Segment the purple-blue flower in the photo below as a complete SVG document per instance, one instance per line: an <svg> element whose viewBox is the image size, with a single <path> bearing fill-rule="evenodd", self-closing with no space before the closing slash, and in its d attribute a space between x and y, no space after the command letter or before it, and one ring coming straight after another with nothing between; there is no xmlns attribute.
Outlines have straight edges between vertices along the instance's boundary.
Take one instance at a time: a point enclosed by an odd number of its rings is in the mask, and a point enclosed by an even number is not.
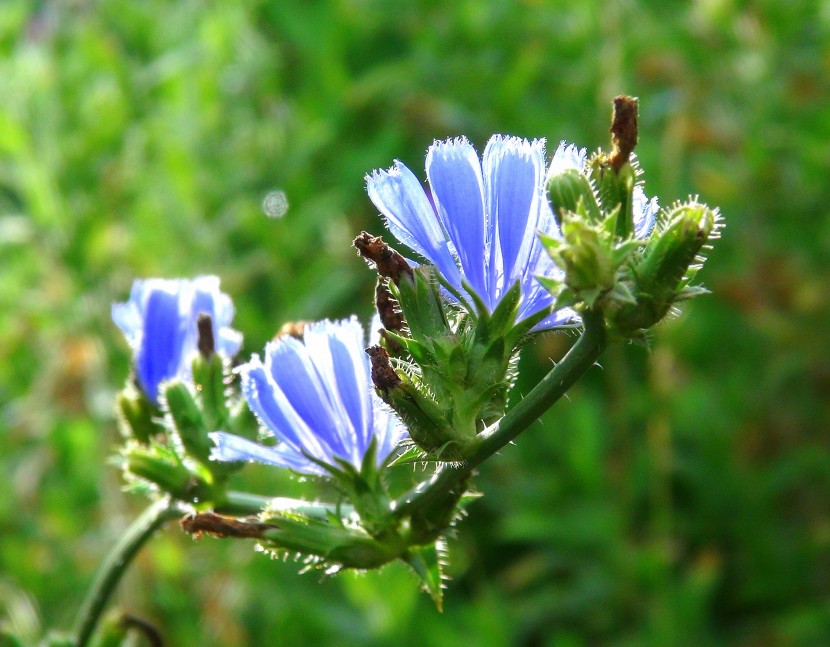
<svg viewBox="0 0 830 647"><path fill-rule="evenodd" d="M489 141L480 160L471 144L463 137L434 143L427 152L426 171L430 189L429 194L414 174L399 160L387 171L376 171L366 178L369 197L385 217L388 228L396 238L434 266L456 291L472 290L492 312L509 289L518 282L521 290L518 320L525 319L552 305L555 298L535 279L535 275L560 276L562 271L555 266L536 235L537 231L558 236L558 230L545 193L546 166L544 141L494 135ZM550 313L536 328L545 329L568 323L575 316L570 310Z"/></svg>
<svg viewBox="0 0 830 647"><path fill-rule="evenodd" d="M139 385L151 400L158 402L159 386L163 381L174 379L191 380L190 360L197 347L198 338L197 321L200 313L211 316L216 352L227 357L235 355L242 344L241 334L229 327L235 314L231 299L219 289L219 279L214 276L201 276L192 280L155 278L134 281L129 302L112 305L112 318L125 335L134 352L135 367Z"/></svg>
<svg viewBox="0 0 830 647"><path fill-rule="evenodd" d="M371 442L375 440L378 466L384 461L402 438L405 432L397 417L382 404L375 394L371 379L369 359L365 352L364 330L355 317L338 322L324 321L306 325L302 341L287 335L267 343L264 364L256 354L250 362L236 369L241 374L243 395L265 429L280 442L274 446L265 446L225 432L211 433L215 446L212 459L226 461L250 460L312 474L325 474L326 470L309 458L337 467L337 458L347 462L359 470Z"/></svg>

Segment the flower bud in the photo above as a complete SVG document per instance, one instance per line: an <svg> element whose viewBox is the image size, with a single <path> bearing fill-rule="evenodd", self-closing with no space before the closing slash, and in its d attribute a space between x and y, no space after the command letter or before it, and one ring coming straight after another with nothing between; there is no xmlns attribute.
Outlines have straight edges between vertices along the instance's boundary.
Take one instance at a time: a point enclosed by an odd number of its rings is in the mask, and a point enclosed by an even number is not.
<svg viewBox="0 0 830 647"><path fill-rule="evenodd" d="M563 211L576 212L582 207L592 222L597 222L602 218L596 195L590 181L579 169L569 168L550 177L548 183L548 195L557 223L561 223Z"/></svg>
<svg viewBox="0 0 830 647"><path fill-rule="evenodd" d="M184 454L196 460L204 465L210 465L209 459L213 446L207 434L211 430L207 428L201 411L188 387L180 382L176 381L167 383L163 388L163 394L172 428Z"/></svg>
<svg viewBox="0 0 830 647"><path fill-rule="evenodd" d="M171 495L178 500L196 503L201 502L207 502L213 500L215 494L209 484L188 469L170 449L153 443L150 447L143 447L136 445L129 446L122 452L125 459L125 469L127 473L156 485L160 490Z"/></svg>
<svg viewBox="0 0 830 647"><path fill-rule="evenodd" d="M603 235L599 225L593 226L575 214L565 216L562 226L564 240L541 235L542 243L554 261L565 273L564 285L576 296L576 300L584 302L588 307L592 307L600 297L614 286L616 268L610 244L603 240Z"/></svg>
<svg viewBox="0 0 830 647"><path fill-rule="evenodd" d="M615 312L610 313L610 322L614 328L626 335L634 334L639 330L651 327L662 319L669 311L673 303L698 293L687 286L703 260L698 254L717 228L718 213L705 205L692 202L675 206L669 214L666 226L653 235L634 271L636 303L625 305Z"/></svg>
<svg viewBox="0 0 830 647"><path fill-rule="evenodd" d="M155 420L159 417L160 413L156 406L151 402L143 392L131 386L127 386L116 396L116 409L121 430L125 436L145 445L149 443L151 438L163 430Z"/></svg>

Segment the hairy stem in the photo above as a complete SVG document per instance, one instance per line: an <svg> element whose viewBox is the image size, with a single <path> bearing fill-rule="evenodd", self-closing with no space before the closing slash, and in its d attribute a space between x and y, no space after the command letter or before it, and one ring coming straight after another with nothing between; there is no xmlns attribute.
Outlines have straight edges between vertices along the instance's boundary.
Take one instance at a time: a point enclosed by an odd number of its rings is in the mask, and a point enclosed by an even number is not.
<svg viewBox="0 0 830 647"><path fill-rule="evenodd" d="M257 515L266 509L272 512L277 513L284 511L323 521L327 520L330 514L347 515L354 513L353 506L345 504L338 505L315 502L311 502L283 497L268 497L237 491L228 491L222 505L216 505L214 512L239 516L246 515Z"/></svg>
<svg viewBox="0 0 830 647"><path fill-rule="evenodd" d="M86 597L78 614L75 625L76 645L80 647L87 646L114 591L133 559L143 546L164 523L184 513L176 502L164 499L152 504L134 521L104 560Z"/></svg>
<svg viewBox="0 0 830 647"><path fill-rule="evenodd" d="M476 444L464 462L446 465L428 481L417 486L397 499L393 504L394 514L399 517L409 516L439 500L443 494L458 484L480 464L514 439L540 417L548 409L595 363L608 344L602 314L588 312L583 315L584 332L567 354L537 385L500 420L479 435Z"/></svg>

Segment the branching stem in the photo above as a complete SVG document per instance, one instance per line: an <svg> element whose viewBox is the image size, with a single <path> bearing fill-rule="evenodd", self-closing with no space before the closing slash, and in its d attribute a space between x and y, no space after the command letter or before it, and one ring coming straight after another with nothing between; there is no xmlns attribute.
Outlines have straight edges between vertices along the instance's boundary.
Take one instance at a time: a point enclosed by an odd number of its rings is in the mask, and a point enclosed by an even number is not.
<svg viewBox="0 0 830 647"><path fill-rule="evenodd" d="M584 332L566 355L531 391L526 397L515 405L502 419L480 434L467 459L461 463L449 464L439 471L428 481L417 486L397 499L393 504L394 514L399 517L409 516L433 503L467 476L480 464L513 440L534 422L558 400L598 359L608 343L602 313L587 312L583 316Z"/></svg>

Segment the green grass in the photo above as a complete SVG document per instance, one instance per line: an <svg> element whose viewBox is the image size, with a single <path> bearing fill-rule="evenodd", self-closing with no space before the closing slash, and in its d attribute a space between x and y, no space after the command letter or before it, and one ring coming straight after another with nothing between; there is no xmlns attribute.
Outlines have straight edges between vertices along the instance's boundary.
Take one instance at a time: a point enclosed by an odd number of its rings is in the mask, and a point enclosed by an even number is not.
<svg viewBox="0 0 830 647"><path fill-rule="evenodd" d="M0 602L18 623L31 626L20 591L31 595L46 626L68 628L100 558L144 502L121 491L120 475L107 461L118 441L111 400L128 373L129 352L109 318L110 303L126 299L133 277L218 274L237 305L236 327L246 334L244 353L257 352L285 320L369 314L374 279L349 243L362 228L381 234L384 227L364 192L363 174L399 158L417 172L432 139L465 134L481 149L492 132L571 140L593 149L606 143L611 97L621 92L641 97L640 155L650 193L667 203L692 193L722 208L728 226L701 278L713 292L655 331L652 352L618 346L541 421L481 469L478 486L484 493L450 540L452 578L440 616L403 568L326 580L254 553L251 546L207 539L195 544L172 526L140 556L119 594L119 604L159 626L169 644L496 645L815 645L830 642L830 329L830 181L830 13L817 1L600 2L468 1L160 2L8 0L0 5L0 484ZM573 339L547 335L525 351L519 392L526 392ZM285 191L291 208L280 220L263 215L261 200L274 189ZM247 476L249 486L271 492L278 477L263 467ZM300 484L285 480L286 493L300 492Z"/></svg>

